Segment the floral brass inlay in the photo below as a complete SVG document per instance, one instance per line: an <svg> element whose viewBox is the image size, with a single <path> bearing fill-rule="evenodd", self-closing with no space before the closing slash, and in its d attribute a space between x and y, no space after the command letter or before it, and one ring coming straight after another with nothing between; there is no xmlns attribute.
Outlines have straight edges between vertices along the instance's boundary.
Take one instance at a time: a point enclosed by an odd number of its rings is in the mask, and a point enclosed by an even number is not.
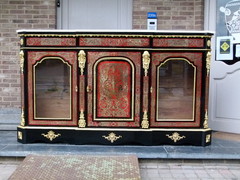
<svg viewBox="0 0 240 180"><path fill-rule="evenodd" d="M80 50L78 54L78 58L79 66L81 73L81 75L83 75L86 61L86 55L84 51L82 50Z"/></svg>
<svg viewBox="0 0 240 180"><path fill-rule="evenodd" d="M183 136L180 136L180 134L176 132L175 131L172 135L166 134L166 136L175 142L175 143L180 140L187 137Z"/></svg>
<svg viewBox="0 0 240 180"><path fill-rule="evenodd" d="M111 142L112 143L119 139L120 138L122 138L122 136L117 136L115 133L111 132L111 134L110 132L108 136L101 136L103 137L107 140Z"/></svg>
<svg viewBox="0 0 240 180"><path fill-rule="evenodd" d="M142 56L142 60L144 71L146 77L148 72L150 61L150 55L148 51L144 51L144 52Z"/></svg>
<svg viewBox="0 0 240 180"><path fill-rule="evenodd" d="M209 126L208 125L208 111L206 110L205 112L205 116L203 126L206 130Z"/></svg>
<svg viewBox="0 0 240 180"><path fill-rule="evenodd" d="M20 58L20 67L22 74L24 71L24 52L22 51L21 50L19 54Z"/></svg>
<svg viewBox="0 0 240 180"><path fill-rule="evenodd" d="M141 124L142 126L142 128L147 129L145 128L149 128L149 124L147 111L145 110L143 115L143 119Z"/></svg>
<svg viewBox="0 0 240 180"><path fill-rule="evenodd" d="M80 114L79 121L78 123L79 127L83 128L86 127L86 121L84 116L84 112L81 108Z"/></svg>
<svg viewBox="0 0 240 180"><path fill-rule="evenodd" d="M210 71L211 57L211 52L209 52L207 53L206 62L207 76L209 76Z"/></svg>
<svg viewBox="0 0 240 180"><path fill-rule="evenodd" d="M46 134L42 133L41 135L45 137L51 141L60 136L62 135L60 134L55 134L55 132L54 131L50 131Z"/></svg>
<svg viewBox="0 0 240 180"><path fill-rule="evenodd" d="M24 110L22 108L21 119L20 125L22 126L25 126L25 119Z"/></svg>
<svg viewBox="0 0 240 180"><path fill-rule="evenodd" d="M207 135L206 136L206 143L209 143L211 140L211 135L209 134Z"/></svg>

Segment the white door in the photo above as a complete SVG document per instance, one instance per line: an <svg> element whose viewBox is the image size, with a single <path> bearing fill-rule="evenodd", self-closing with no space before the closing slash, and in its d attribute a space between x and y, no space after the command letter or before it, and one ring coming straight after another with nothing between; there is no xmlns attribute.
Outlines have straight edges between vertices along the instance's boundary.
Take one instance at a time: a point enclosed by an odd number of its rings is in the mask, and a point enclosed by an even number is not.
<svg viewBox="0 0 240 180"><path fill-rule="evenodd" d="M230 11L231 13L235 12L225 8L230 8L236 5L240 6L240 1L234 1L235 4L229 5L225 5L228 3L234 2L230 0L206 0L205 3L206 10L205 14L207 15L205 21L206 19L205 29L216 31L215 37L212 41L212 53L211 72L210 87L209 110L209 123L210 127L214 130L233 133L240 133L240 61L233 64L229 65L222 61L217 61L215 57L215 47L216 43L215 40L218 35L223 36L225 32L219 32L219 29L224 29L228 32L227 36L232 36L231 32L225 26L228 20ZM224 17L219 17L219 13L223 13ZM224 27L218 27L222 22ZM224 18L225 14L226 11L228 17ZM240 19L238 19L238 23L240 23Z"/></svg>
<svg viewBox="0 0 240 180"><path fill-rule="evenodd" d="M57 9L57 28L60 29L132 29L132 0L59 0L59 6Z"/></svg>

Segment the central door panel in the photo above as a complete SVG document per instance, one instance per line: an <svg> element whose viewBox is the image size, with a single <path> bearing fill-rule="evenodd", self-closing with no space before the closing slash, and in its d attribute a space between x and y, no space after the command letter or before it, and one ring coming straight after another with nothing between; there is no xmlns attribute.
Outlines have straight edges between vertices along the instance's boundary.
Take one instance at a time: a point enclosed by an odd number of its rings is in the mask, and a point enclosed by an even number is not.
<svg viewBox="0 0 240 180"><path fill-rule="evenodd" d="M140 119L139 115L140 111L140 99L141 86L140 77L141 69L135 64L141 63L141 53L137 52L88 52L88 84L87 88L88 94L88 127L94 126L119 127L139 127L140 123Z"/></svg>

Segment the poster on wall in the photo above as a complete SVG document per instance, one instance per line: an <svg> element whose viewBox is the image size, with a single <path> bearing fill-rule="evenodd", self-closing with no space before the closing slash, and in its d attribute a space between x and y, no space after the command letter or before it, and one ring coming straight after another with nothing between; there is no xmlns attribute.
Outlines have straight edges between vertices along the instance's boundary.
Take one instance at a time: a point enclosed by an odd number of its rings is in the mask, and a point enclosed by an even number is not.
<svg viewBox="0 0 240 180"><path fill-rule="evenodd" d="M217 0L216 9L216 31L217 43L216 48L217 56L217 60L232 60L233 58L233 44L237 44L240 43L240 0Z"/></svg>

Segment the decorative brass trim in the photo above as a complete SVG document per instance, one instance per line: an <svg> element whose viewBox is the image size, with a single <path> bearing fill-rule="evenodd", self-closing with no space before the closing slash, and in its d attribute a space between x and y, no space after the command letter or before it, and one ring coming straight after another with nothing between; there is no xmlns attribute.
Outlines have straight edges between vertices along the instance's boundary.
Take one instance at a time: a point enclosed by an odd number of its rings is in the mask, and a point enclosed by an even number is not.
<svg viewBox="0 0 240 180"><path fill-rule="evenodd" d="M23 136L21 131L18 131L18 139L21 140L23 139Z"/></svg>
<svg viewBox="0 0 240 180"><path fill-rule="evenodd" d="M94 69L93 75L94 79L94 87L92 91L92 89L87 86L87 92L91 92L93 91L93 114L94 119L92 120L99 121L123 121L121 122L128 121L134 121L134 105L135 93L134 95L135 89L134 91L135 87L135 67L131 60L130 60L127 58L115 56L109 56L107 57L101 58L95 62L93 69ZM105 61L106 60L111 60L109 61L116 60L120 60L128 62L131 65L132 69L132 86L131 93L132 91L131 112L131 117L129 118L124 119L118 118L107 118L109 119L103 118L97 118L96 112L97 92L97 72L97 66L101 61Z"/></svg>
<svg viewBox="0 0 240 180"><path fill-rule="evenodd" d="M21 120L20 124L21 126L25 126L25 118L24 109L22 109L21 114Z"/></svg>
<svg viewBox="0 0 240 180"><path fill-rule="evenodd" d="M145 75L146 77L148 72L150 61L150 55L148 51L144 51L144 53L142 55L142 63Z"/></svg>
<svg viewBox="0 0 240 180"><path fill-rule="evenodd" d="M211 57L211 53L209 50L207 53L206 62L207 76L209 76L210 71Z"/></svg>
<svg viewBox="0 0 240 180"><path fill-rule="evenodd" d="M86 61L86 53L82 50L80 50L78 54L78 58L79 66L81 73L81 75L83 75Z"/></svg>
<svg viewBox="0 0 240 180"><path fill-rule="evenodd" d="M211 141L211 134L207 134L209 135L206 135L206 143L212 142Z"/></svg>
<svg viewBox="0 0 240 180"><path fill-rule="evenodd" d="M151 85L150 89L150 93L154 92L153 91L153 87Z"/></svg>
<svg viewBox="0 0 240 180"><path fill-rule="evenodd" d="M205 129L209 128L208 123L208 112L206 108L205 113L205 114L203 126Z"/></svg>
<svg viewBox="0 0 240 180"><path fill-rule="evenodd" d="M79 127L82 128L86 127L86 121L84 116L84 112L81 108L80 113L78 124Z"/></svg>
<svg viewBox="0 0 240 180"><path fill-rule="evenodd" d="M175 143L180 140L187 137L183 136L180 136L180 134L176 132L175 131L172 135L166 134L166 136L175 142Z"/></svg>
<svg viewBox="0 0 240 180"><path fill-rule="evenodd" d="M211 40L208 40L207 42L207 46L210 47L211 47Z"/></svg>
<svg viewBox="0 0 240 180"><path fill-rule="evenodd" d="M114 133L112 132L107 135L109 136L101 136L112 143L121 138L123 137L120 135L118 136Z"/></svg>
<svg viewBox="0 0 240 180"><path fill-rule="evenodd" d="M148 117L147 110L145 110L143 115L143 119L141 124L142 128L146 129L149 128L149 122Z"/></svg>
<svg viewBox="0 0 240 180"><path fill-rule="evenodd" d="M66 61L60 57L44 57L33 66L33 94L34 100L33 98L34 108L34 119L52 119L52 120L56 119L67 120L65 119L71 120L72 114L72 110L71 106L72 102L72 94L71 92L73 91L72 88L72 68L70 64ZM70 71L69 83L70 87L68 88L71 90L70 94L70 107L69 105L70 110L69 113L70 111L69 117L65 118L58 117L56 118L39 117L36 116L36 90L35 92L36 88L36 73L35 75L36 70L35 70L37 65L41 63L45 60L50 60L48 59L53 59L60 60L70 68L69 73Z"/></svg>
<svg viewBox="0 0 240 180"><path fill-rule="evenodd" d="M158 117L158 109L160 108L157 108L156 113L157 120L155 121L159 122L163 122L178 121L193 122L194 121L195 113L195 107L196 95L195 91L196 93L196 79L197 69L195 65L188 60L184 58L170 58L161 63L160 64L157 68L157 80L156 87L159 87L159 79L160 67L166 63L166 62L174 60L180 61L179 60L185 61L189 64L194 68L194 77L193 84L194 82L193 89L193 100L192 104L193 110L193 114L192 119L162 119ZM157 98L156 107L158 107L159 89L160 88L156 88L157 94Z"/></svg>
<svg viewBox="0 0 240 180"><path fill-rule="evenodd" d="M24 39L22 37L20 40L20 44L22 47L24 43Z"/></svg>
<svg viewBox="0 0 240 180"><path fill-rule="evenodd" d="M19 54L20 58L20 68L22 74L24 71L24 53L22 49Z"/></svg>
<svg viewBox="0 0 240 180"><path fill-rule="evenodd" d="M52 141L56 138L62 135L58 133L59 134L55 134L55 132L51 130L52 131L50 131L46 134L42 133L41 135L45 137L51 141Z"/></svg>

